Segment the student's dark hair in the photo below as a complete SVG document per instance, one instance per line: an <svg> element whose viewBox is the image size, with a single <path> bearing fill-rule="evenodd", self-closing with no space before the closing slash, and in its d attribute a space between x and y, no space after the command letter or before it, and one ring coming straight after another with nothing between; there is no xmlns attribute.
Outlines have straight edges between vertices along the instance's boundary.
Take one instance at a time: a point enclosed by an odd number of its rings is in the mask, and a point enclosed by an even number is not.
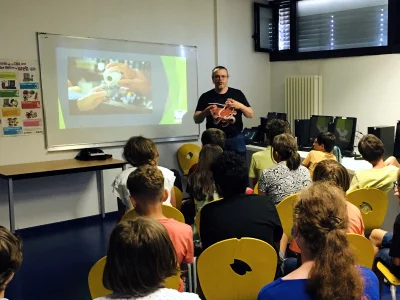
<svg viewBox="0 0 400 300"><path fill-rule="evenodd" d="M192 198L198 201L209 200L213 200L213 196L215 191L215 185L212 172L211 171L211 167L214 162L217 158L223 151L221 147L217 145L208 144L204 146L200 152L198 165L195 172L190 175L188 179L188 184L190 188L190 193Z"/></svg>
<svg viewBox="0 0 400 300"><path fill-rule="evenodd" d="M14 234L4 227L0 225L0 291L3 291L6 287L6 283L12 275L14 273L18 270L22 263L23 258L22 253L22 242L20 238Z"/></svg>
<svg viewBox="0 0 400 300"><path fill-rule="evenodd" d="M374 135L373 134L369 134L362 137L358 144L358 149L363 158L367 161L370 162L379 161L377 160L381 159L385 151L384 145L380 139Z"/></svg>
<svg viewBox="0 0 400 300"><path fill-rule="evenodd" d="M318 144L321 145L323 144L324 146L325 152L332 152L334 148L336 142L336 138L334 134L330 132L322 132L321 134L320 132L316 138Z"/></svg>
<svg viewBox="0 0 400 300"><path fill-rule="evenodd" d="M142 136L134 136L129 139L125 145L123 151L123 158L130 164L135 167L142 165L149 164L156 165L156 159L159 155L156 145L153 141Z"/></svg>
<svg viewBox="0 0 400 300"><path fill-rule="evenodd" d="M285 133L290 133L290 130L288 122L278 119L273 119L269 121L268 121L266 126L265 128L266 138L270 141L268 142L272 144L273 141L276 136Z"/></svg>
<svg viewBox="0 0 400 300"><path fill-rule="evenodd" d="M248 181L248 170L246 166L245 160L239 155L233 152L228 151L220 154L216 159L211 168L215 183L224 197L237 195L245 192L247 187Z"/></svg>
<svg viewBox="0 0 400 300"><path fill-rule="evenodd" d="M298 152L297 144L295 138L291 134L286 133L278 135L274 138L272 146L274 151L276 151L281 161L286 161L287 167L291 170L297 170L300 165L300 156Z"/></svg>
<svg viewBox="0 0 400 300"><path fill-rule="evenodd" d="M324 160L316 164L313 174L313 178L312 178L314 182L321 181L329 181L335 183L339 187L345 192L349 189L350 185L350 177L348 172L344 166L334 160Z"/></svg>
<svg viewBox="0 0 400 300"><path fill-rule="evenodd" d="M209 128L202 133L201 140L203 146L210 144L212 144L217 145L223 149L224 149L226 140L226 136L224 132L222 130L215 128Z"/></svg>
<svg viewBox="0 0 400 300"><path fill-rule="evenodd" d="M212 73L212 78L214 75L214 73L220 70L225 70L227 73L229 77L229 73L226 67L222 66L215 66L217 67L213 68Z"/></svg>
<svg viewBox="0 0 400 300"><path fill-rule="evenodd" d="M151 165L142 165L132 172L130 174L127 180L127 187L129 191L131 196L135 198L148 203L152 203L157 202L162 200L162 196L164 192L164 179L163 175L161 171L158 167Z"/></svg>
<svg viewBox="0 0 400 300"><path fill-rule="evenodd" d="M103 275L103 283L105 287L115 293L137 297L143 297L162 287L165 279L178 273L178 265L175 250L166 230L160 223L155 220L144 217L135 218L137 219L120 222L113 231L110 237L106 263Z"/></svg>
<svg viewBox="0 0 400 300"><path fill-rule="evenodd" d="M345 202L345 192L334 184L329 182L316 182L301 192L299 200L294 208L294 218L295 230L304 243L303 247L307 248L313 257L314 264L311 270L307 282L307 292L311 294L313 299L341 299L358 300L362 299L363 293L363 281L360 272L357 268L353 254L349 248L349 244L346 235L348 224L347 208Z"/></svg>

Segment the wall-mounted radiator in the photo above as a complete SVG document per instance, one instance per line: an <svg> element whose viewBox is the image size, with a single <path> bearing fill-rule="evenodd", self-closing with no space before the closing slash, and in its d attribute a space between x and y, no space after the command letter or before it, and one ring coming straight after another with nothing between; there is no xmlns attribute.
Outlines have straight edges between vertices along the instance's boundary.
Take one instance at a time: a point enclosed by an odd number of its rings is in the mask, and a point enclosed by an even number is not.
<svg viewBox="0 0 400 300"><path fill-rule="evenodd" d="M294 119L309 119L313 115L322 115L322 76L292 76L285 79L285 111L287 114L287 119L291 126L292 132L294 132Z"/></svg>

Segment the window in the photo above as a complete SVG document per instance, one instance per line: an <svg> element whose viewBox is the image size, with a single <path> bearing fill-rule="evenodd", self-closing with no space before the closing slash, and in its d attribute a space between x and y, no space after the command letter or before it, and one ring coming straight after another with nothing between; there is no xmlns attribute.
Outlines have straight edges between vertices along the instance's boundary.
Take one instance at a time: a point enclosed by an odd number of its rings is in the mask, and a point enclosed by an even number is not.
<svg viewBox="0 0 400 300"><path fill-rule="evenodd" d="M290 49L290 37L291 39L290 31L291 27L290 26L290 7L287 3L286 5L282 3L278 9L278 47L279 51L288 50Z"/></svg>
<svg viewBox="0 0 400 300"><path fill-rule="evenodd" d="M297 3L297 32L298 52L304 52L371 47L388 46L388 0L302 0Z"/></svg>
<svg viewBox="0 0 400 300"><path fill-rule="evenodd" d="M254 33L253 37L255 42L255 51L268 52L272 51L275 47L274 46L274 23L273 10L270 6L257 3L254 3Z"/></svg>

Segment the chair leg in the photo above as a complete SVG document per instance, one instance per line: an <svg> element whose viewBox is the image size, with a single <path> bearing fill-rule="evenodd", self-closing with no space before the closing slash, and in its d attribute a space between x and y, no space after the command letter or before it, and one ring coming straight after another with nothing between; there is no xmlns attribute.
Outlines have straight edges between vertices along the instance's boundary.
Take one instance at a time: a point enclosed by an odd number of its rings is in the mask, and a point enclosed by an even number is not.
<svg viewBox="0 0 400 300"><path fill-rule="evenodd" d="M188 277L189 287L189 291L187 292L192 293L193 293L193 283L192 279L193 277L193 273L192 264L188 264Z"/></svg>
<svg viewBox="0 0 400 300"><path fill-rule="evenodd" d="M392 285L391 284L390 288L392 299L392 300L396 300L396 286Z"/></svg>

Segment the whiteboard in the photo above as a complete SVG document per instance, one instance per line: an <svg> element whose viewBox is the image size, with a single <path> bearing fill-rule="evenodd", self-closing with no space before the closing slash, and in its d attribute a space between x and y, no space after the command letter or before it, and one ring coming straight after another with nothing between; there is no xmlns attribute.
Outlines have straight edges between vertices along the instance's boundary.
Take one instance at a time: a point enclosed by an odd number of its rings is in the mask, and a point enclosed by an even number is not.
<svg viewBox="0 0 400 300"><path fill-rule="evenodd" d="M198 100L197 73L197 48L193 46L173 45L105 39L76 37L38 33L38 43L44 112L46 147L50 151L77 149L89 147L100 147L121 145L132 136L143 135L156 141L177 141L198 139L200 131L199 125L195 124L192 118Z"/></svg>

